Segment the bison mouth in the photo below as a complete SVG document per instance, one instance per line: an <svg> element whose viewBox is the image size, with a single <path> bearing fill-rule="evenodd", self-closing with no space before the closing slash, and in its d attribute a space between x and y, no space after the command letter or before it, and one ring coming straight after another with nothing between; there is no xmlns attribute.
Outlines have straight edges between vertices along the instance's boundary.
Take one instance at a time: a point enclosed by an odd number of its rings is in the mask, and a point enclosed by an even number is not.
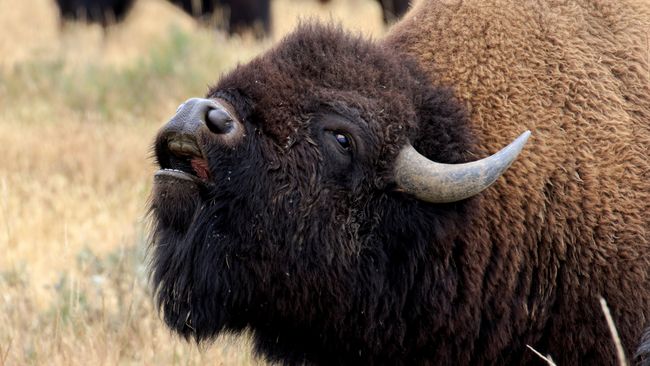
<svg viewBox="0 0 650 366"><path fill-rule="evenodd" d="M211 181L211 175L209 169L207 160L199 146L196 137L189 134L175 133L171 133L160 137L155 147L156 156L161 169L155 173L156 180L176 180L187 181L203 185Z"/></svg>

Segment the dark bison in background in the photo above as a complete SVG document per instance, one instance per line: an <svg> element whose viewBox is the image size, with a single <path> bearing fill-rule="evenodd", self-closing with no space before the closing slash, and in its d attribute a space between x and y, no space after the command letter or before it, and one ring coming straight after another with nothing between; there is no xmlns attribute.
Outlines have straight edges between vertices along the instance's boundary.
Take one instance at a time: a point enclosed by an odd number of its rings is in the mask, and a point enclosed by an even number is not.
<svg viewBox="0 0 650 366"><path fill-rule="evenodd" d="M647 47L650 6L636 1L572 0L559 2L447 1L421 0L383 39L373 42L332 27L305 24L268 52L222 77L203 99L189 99L156 137L155 152L161 169L155 174L151 208L153 218L151 271L156 300L169 327L188 338L207 342L223 332L251 331L260 356L285 364L406 365L531 364L542 363L526 346L552 356L559 365L616 364L615 348L598 300L602 295L608 302L628 357L632 356L650 319L650 84ZM530 141L505 173L526 139L525 130L532 130Z"/></svg>
<svg viewBox="0 0 650 366"><path fill-rule="evenodd" d="M382 12L384 23L389 24L399 19L402 15L406 13L409 8L410 0L377 0L380 4L382 8ZM329 2L332 0L318 0L324 4Z"/></svg>
<svg viewBox="0 0 650 366"><path fill-rule="evenodd" d="M228 19L228 25L227 30L230 34L241 33L248 30L252 30L258 36L263 36L269 32L271 23L270 12L270 0L168 0L196 19L204 21L209 19L217 12L222 12L224 19Z"/></svg>
<svg viewBox="0 0 650 366"><path fill-rule="evenodd" d="M197 20L208 23L217 14L221 14L227 21L227 30L229 34L239 34L251 30L257 37L262 37L269 33L271 28L270 0L167 0ZM127 15L135 0L56 0L61 21L68 20L83 21L89 23L98 23L105 28L112 24L122 21ZM395 21L407 11L409 6L409 0L380 0L382 8L384 22L389 23ZM323 4L331 0L320 0Z"/></svg>
<svg viewBox="0 0 650 366"><path fill-rule="evenodd" d="M271 27L270 4L270 0L168 0L196 19L203 21L209 20L217 13L221 12L228 21L228 25L227 29L230 34L241 33L251 29L258 37L262 37L270 32ZM381 4L383 17L385 23L391 23L403 15L409 9L409 0L378 0ZM320 0L321 3L329 3L331 0Z"/></svg>
<svg viewBox="0 0 650 366"><path fill-rule="evenodd" d="M410 0L379 0L381 4L382 8L383 19L386 24L394 22L400 18L406 13L409 8Z"/></svg>
<svg viewBox="0 0 650 366"><path fill-rule="evenodd" d="M219 12L228 20L227 30L230 34L241 33L251 29L257 36L262 36L270 31L270 0L168 0L196 19L203 21L209 20L215 13ZM89 23L98 23L105 28L124 19L136 0L56 0L61 21L70 20L83 21Z"/></svg>
<svg viewBox="0 0 650 366"><path fill-rule="evenodd" d="M121 21L125 18L132 6L135 0L56 0L56 4L59 11L61 22L68 20L83 21L89 23L96 23L101 25L105 28L110 25Z"/></svg>

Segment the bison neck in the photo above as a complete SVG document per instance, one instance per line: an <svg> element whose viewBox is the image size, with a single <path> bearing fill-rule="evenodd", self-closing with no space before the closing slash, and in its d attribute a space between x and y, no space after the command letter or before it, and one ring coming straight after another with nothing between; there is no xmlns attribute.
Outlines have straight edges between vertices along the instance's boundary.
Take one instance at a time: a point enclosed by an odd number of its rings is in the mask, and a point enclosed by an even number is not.
<svg viewBox="0 0 650 366"><path fill-rule="evenodd" d="M480 157L495 152L524 130L530 129L533 137L522 154L495 186L481 194L477 218L458 239L473 254L460 272L476 290L482 311L466 318L480 324L462 330L479 331L473 335L475 344L466 349L488 360L501 360L503 350L519 350L528 361L536 358L522 348L527 344L553 357L558 364L617 363L597 299L603 295L612 310L627 353L632 354L649 317L650 299L647 258L650 241L650 188L643 172L650 171L646 150L650 143L650 80L647 70L647 30L650 25L650 7L634 1L608 2L581 0L564 2L450 1L422 0L394 27L383 41L385 46L415 58L435 84L453 86L459 99L468 106L471 132L476 136Z"/></svg>

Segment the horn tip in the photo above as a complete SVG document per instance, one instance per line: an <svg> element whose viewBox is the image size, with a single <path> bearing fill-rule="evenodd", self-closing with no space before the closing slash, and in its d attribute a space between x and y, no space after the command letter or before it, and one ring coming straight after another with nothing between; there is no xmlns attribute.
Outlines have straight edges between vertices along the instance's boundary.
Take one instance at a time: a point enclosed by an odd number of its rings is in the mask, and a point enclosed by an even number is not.
<svg viewBox="0 0 650 366"><path fill-rule="evenodd" d="M519 139L523 140L524 144L527 141L531 134L531 131L529 130L527 130L521 134L517 139L519 140Z"/></svg>
<svg viewBox="0 0 650 366"><path fill-rule="evenodd" d="M513 147L516 152L517 150L517 153L522 150L530 136L531 136L531 130L527 130L524 132L512 142L509 146Z"/></svg>

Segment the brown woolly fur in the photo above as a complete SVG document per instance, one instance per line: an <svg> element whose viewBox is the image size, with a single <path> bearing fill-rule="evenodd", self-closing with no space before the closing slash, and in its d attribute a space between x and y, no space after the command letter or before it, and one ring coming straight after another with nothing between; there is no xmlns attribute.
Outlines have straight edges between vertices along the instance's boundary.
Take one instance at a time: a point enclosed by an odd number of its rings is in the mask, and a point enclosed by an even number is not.
<svg viewBox="0 0 650 366"><path fill-rule="evenodd" d="M481 284L472 295L481 300L481 309L457 313L467 334L478 338L468 339L464 349L475 361L515 356L504 351L520 351L527 343L561 364L615 364L615 351L597 303L599 293L607 300L628 355L632 354L650 315L650 42L650 4L646 1L475 1L422 1L392 31L384 43L389 47L403 49L416 58L431 78L454 87L471 112L471 128L483 153L499 148L522 130L531 129L533 138L501 183L482 195L479 219L467 224L465 236L475 252L466 257L472 267L468 283Z"/></svg>
<svg viewBox="0 0 650 366"><path fill-rule="evenodd" d="M542 361L525 346L550 355L559 365L616 363L616 351L598 299L605 297L627 355L631 357L650 322L650 80L649 49L650 5L629 1L424 1L419 2L383 40L373 42L331 26L304 24L274 48L221 78L201 102L188 102L176 116L188 116L194 106L220 102L217 123L206 110L195 119L176 117L161 131L154 146L160 167L174 172L158 180L151 200L153 223L151 276L158 305L169 327L188 338L207 342L222 332L252 331L258 355L282 364L403 365L537 364ZM468 200L443 204L421 202L396 186L393 174L397 154L408 142L434 162L460 163L488 156L529 128L534 135L519 158L494 186ZM196 146L192 160L172 150L168 137L185 130L184 143L193 138ZM229 129L217 130L209 125L222 122L226 112L239 137L226 144ZM647 356L647 346L640 347L638 361ZM202 166L201 180L193 169Z"/></svg>

